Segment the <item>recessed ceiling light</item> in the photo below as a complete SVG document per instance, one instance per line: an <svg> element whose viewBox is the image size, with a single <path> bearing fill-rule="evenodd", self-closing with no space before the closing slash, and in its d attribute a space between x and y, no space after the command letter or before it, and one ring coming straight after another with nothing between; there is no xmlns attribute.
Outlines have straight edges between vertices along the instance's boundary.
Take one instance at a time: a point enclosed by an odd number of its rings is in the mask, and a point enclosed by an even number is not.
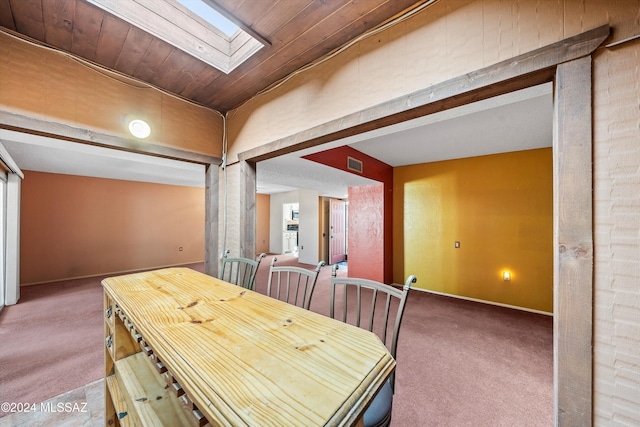
<svg viewBox="0 0 640 427"><path fill-rule="evenodd" d="M150 135L151 131L149 124L144 121L139 119L134 119L129 124L129 130L132 135L138 138L146 138Z"/></svg>

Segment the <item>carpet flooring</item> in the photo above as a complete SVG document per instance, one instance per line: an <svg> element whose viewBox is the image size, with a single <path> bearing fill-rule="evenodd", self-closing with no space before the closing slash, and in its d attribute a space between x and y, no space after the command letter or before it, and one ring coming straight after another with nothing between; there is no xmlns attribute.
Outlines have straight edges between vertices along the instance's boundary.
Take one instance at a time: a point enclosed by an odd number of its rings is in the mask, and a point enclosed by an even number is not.
<svg viewBox="0 0 640 427"><path fill-rule="evenodd" d="M553 426L553 345L551 317L412 290L409 296L397 351L396 389L391 426L395 427L428 426ZM103 376L103 326L101 277L22 287L19 305L6 307L0 315L0 401L37 403L92 382ZM322 314L328 314L330 267L322 267L311 308ZM270 256L263 260L256 281L256 291L265 292ZM296 257L279 255L277 264L298 265ZM203 271L201 263L191 267ZM300 265L311 269L316 266Z"/></svg>
<svg viewBox="0 0 640 427"><path fill-rule="evenodd" d="M21 297L17 305L5 307L0 315L0 366L0 402L23 402L38 403L69 390L75 389L98 379L104 375L102 293L99 279L93 278L67 281L54 284L28 286L21 289Z"/></svg>

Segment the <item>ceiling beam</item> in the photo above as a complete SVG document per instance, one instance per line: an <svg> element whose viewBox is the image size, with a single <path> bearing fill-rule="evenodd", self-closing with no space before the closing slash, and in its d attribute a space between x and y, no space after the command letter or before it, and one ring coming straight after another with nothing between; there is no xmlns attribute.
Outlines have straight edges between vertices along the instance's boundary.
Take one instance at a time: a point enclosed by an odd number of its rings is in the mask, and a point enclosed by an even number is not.
<svg viewBox="0 0 640 427"><path fill-rule="evenodd" d="M239 160L260 161L308 148L423 116L551 81L555 72L554 67L559 64L589 55L609 36L610 30L607 24L569 38L478 70L434 85L302 131L243 152L238 155Z"/></svg>
<svg viewBox="0 0 640 427"><path fill-rule="evenodd" d="M129 139L118 136L80 128L52 121L25 116L11 112L0 110L0 128L53 138L67 141L99 146L137 153L207 165L213 164L218 165L222 164L222 159L217 157L181 149L138 140Z"/></svg>

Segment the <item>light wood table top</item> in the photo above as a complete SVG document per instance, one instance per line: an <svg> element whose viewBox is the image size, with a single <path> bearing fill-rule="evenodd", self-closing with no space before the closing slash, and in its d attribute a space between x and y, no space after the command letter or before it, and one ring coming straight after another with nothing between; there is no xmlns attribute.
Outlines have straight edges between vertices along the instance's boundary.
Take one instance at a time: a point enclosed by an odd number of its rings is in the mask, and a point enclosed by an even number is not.
<svg viewBox="0 0 640 427"><path fill-rule="evenodd" d="M106 292L120 307L207 418L222 425L237 426L347 426L359 424L365 408L395 368L395 361L377 336L365 330L239 287L187 268L171 268L104 279L102 283Z"/></svg>

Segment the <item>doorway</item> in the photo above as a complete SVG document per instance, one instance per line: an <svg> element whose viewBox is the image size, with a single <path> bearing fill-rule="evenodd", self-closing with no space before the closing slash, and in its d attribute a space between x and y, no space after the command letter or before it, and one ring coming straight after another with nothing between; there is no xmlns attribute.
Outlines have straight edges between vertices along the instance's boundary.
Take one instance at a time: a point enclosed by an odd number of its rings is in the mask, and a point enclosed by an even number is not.
<svg viewBox="0 0 640 427"><path fill-rule="evenodd" d="M592 425L593 411L593 306L594 264L593 239L593 169L592 164L593 130L592 55L611 34L609 24L596 28L465 74L443 81L348 115L336 118L314 128L311 137L308 129L239 154L242 163L249 164L275 157L285 151L290 152L361 134L366 130L404 121L475 101L552 81L554 85L553 144L554 268L554 405L555 423L559 425ZM247 192L245 204L255 203L255 195ZM240 217L241 225L253 219L250 214ZM245 179L255 185L255 175L247 175Z"/></svg>
<svg viewBox="0 0 640 427"><path fill-rule="evenodd" d="M339 263L341 268L346 269L348 254L348 200L340 198L328 197L322 196L320 202L320 215L319 219L320 231L320 258L330 265ZM342 239L342 244L338 241Z"/></svg>
<svg viewBox="0 0 640 427"><path fill-rule="evenodd" d="M593 243L592 106L592 54L609 35L610 28L606 25L595 29L443 82L359 112L357 116L348 116L350 127L344 127L346 117L340 117L323 125L324 134L314 136L312 143L316 145L358 134L378 122L381 127L474 101L510 92L550 81L554 82L553 148L554 264L554 411L556 424L577 425L591 425L592 418L593 362L592 346L593 280ZM274 158L282 151L285 141L289 152L309 147L310 141L306 130L297 134L240 154L239 158L247 164L270 157L264 154L270 152ZM256 195L246 194L248 204L252 203Z"/></svg>
<svg viewBox="0 0 640 427"><path fill-rule="evenodd" d="M343 200L331 198L329 201L329 253L328 259L330 265L337 264L346 260L347 258L347 202Z"/></svg>
<svg viewBox="0 0 640 427"><path fill-rule="evenodd" d="M290 254L298 257L299 249L299 203L283 203L282 208L283 215L282 222L282 231L283 235L282 244L282 250L283 254Z"/></svg>

